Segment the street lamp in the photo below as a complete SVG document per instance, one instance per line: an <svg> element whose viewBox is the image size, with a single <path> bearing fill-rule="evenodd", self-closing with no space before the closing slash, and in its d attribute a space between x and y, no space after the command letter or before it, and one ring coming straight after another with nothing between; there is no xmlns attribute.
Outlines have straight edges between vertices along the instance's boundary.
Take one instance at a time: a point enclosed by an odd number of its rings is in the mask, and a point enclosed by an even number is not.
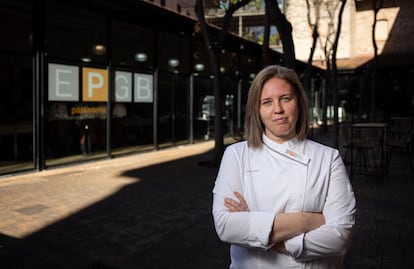
<svg viewBox="0 0 414 269"><path fill-rule="evenodd" d="M169 58L168 64L173 70L174 74L172 77L172 86L171 101L172 105L171 110L171 130L172 142L175 143L175 112L176 114L175 108L175 104L176 78L176 74L179 72L175 69L179 66L180 63L179 60L175 58L171 58L170 60Z"/></svg>

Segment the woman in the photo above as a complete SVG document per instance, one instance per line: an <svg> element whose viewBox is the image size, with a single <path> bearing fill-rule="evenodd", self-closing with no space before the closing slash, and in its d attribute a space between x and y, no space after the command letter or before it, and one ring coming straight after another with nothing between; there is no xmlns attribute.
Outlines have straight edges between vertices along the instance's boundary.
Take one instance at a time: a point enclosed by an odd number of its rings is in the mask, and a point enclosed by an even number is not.
<svg viewBox="0 0 414 269"><path fill-rule="evenodd" d="M224 153L213 191L213 214L216 230L220 239L231 244L231 268L340 268L350 240L351 230L354 224L355 198L344 164L337 150L307 139L308 123L308 108L304 90L298 77L293 70L276 65L266 67L257 76L250 87L246 107L245 128L246 140L229 146Z"/></svg>

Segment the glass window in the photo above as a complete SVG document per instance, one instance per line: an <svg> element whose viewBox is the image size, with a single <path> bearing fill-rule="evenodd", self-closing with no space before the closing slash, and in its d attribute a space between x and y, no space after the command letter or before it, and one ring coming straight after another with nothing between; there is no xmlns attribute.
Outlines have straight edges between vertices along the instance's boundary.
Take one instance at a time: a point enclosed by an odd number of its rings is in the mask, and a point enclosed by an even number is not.
<svg viewBox="0 0 414 269"><path fill-rule="evenodd" d="M212 137L212 135L214 124L214 102L213 79L209 78L201 77L194 77L194 94L193 107L194 115L193 113L194 123L194 140L207 140Z"/></svg>
<svg viewBox="0 0 414 269"><path fill-rule="evenodd" d="M105 16L96 14L85 9L81 9L66 5L60 2L49 1L47 5L46 14L46 48L47 56L51 58L58 58L85 62L102 63L106 63L107 36L106 34L107 24Z"/></svg>
<svg viewBox="0 0 414 269"><path fill-rule="evenodd" d="M116 21L114 21L112 29L112 60L113 64L123 66L129 66L148 69L153 69L154 65L154 34L152 30L142 28L138 26Z"/></svg>
<svg viewBox="0 0 414 269"><path fill-rule="evenodd" d="M32 18L32 1L2 1L0 4L0 35L4 37L0 43L0 149L0 174L9 173L16 170L25 170L34 168L33 161L33 105L32 64L32 31L33 27Z"/></svg>
<svg viewBox="0 0 414 269"><path fill-rule="evenodd" d="M190 64L191 54L189 53L191 50L191 39L183 35L178 35L164 32L160 32L158 39L158 65L160 70L164 71L184 73L190 73Z"/></svg>

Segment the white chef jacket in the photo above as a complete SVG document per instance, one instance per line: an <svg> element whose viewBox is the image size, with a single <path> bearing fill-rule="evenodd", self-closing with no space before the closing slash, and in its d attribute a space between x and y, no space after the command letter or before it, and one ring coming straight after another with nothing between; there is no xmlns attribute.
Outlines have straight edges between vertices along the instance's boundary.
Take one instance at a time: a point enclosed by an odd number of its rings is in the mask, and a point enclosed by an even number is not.
<svg viewBox="0 0 414 269"><path fill-rule="evenodd" d="M230 268L259 268L264 269L273 268L341 268L342 260L349 244L352 228L355 222L354 218L356 201L344 164L338 150L307 139L300 141L296 138L281 144L272 141L263 134L263 148L248 147L246 141L236 143L227 147L223 156L213 191L213 206L212 210L216 231L220 239L231 244L231 263ZM325 218L325 224L316 229L284 241L285 246L290 255L285 255L272 250L269 244L269 236L271 232L276 214L282 212L322 212ZM250 212L229 212L224 205L224 199L228 197L238 200L234 194L235 190L245 198Z"/></svg>

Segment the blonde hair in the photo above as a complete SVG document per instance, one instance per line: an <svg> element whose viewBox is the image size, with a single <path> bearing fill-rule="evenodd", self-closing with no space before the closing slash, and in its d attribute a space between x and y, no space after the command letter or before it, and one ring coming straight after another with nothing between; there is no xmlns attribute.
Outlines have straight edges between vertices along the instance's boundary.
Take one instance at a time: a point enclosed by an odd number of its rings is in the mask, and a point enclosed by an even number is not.
<svg viewBox="0 0 414 269"><path fill-rule="evenodd" d="M269 79L274 78L282 79L289 83L292 87L295 95L297 97L298 103L299 115L296 124L296 134L298 139L301 140L305 139L308 133L309 126L308 125L308 103L305 91L299 78L295 71L291 69L277 65L272 65L266 67L259 72L253 81L249 89L246 107L244 131L248 145L252 147L258 148L262 147L262 135L264 131L264 126L261 120L260 113L260 99L263 86Z"/></svg>

